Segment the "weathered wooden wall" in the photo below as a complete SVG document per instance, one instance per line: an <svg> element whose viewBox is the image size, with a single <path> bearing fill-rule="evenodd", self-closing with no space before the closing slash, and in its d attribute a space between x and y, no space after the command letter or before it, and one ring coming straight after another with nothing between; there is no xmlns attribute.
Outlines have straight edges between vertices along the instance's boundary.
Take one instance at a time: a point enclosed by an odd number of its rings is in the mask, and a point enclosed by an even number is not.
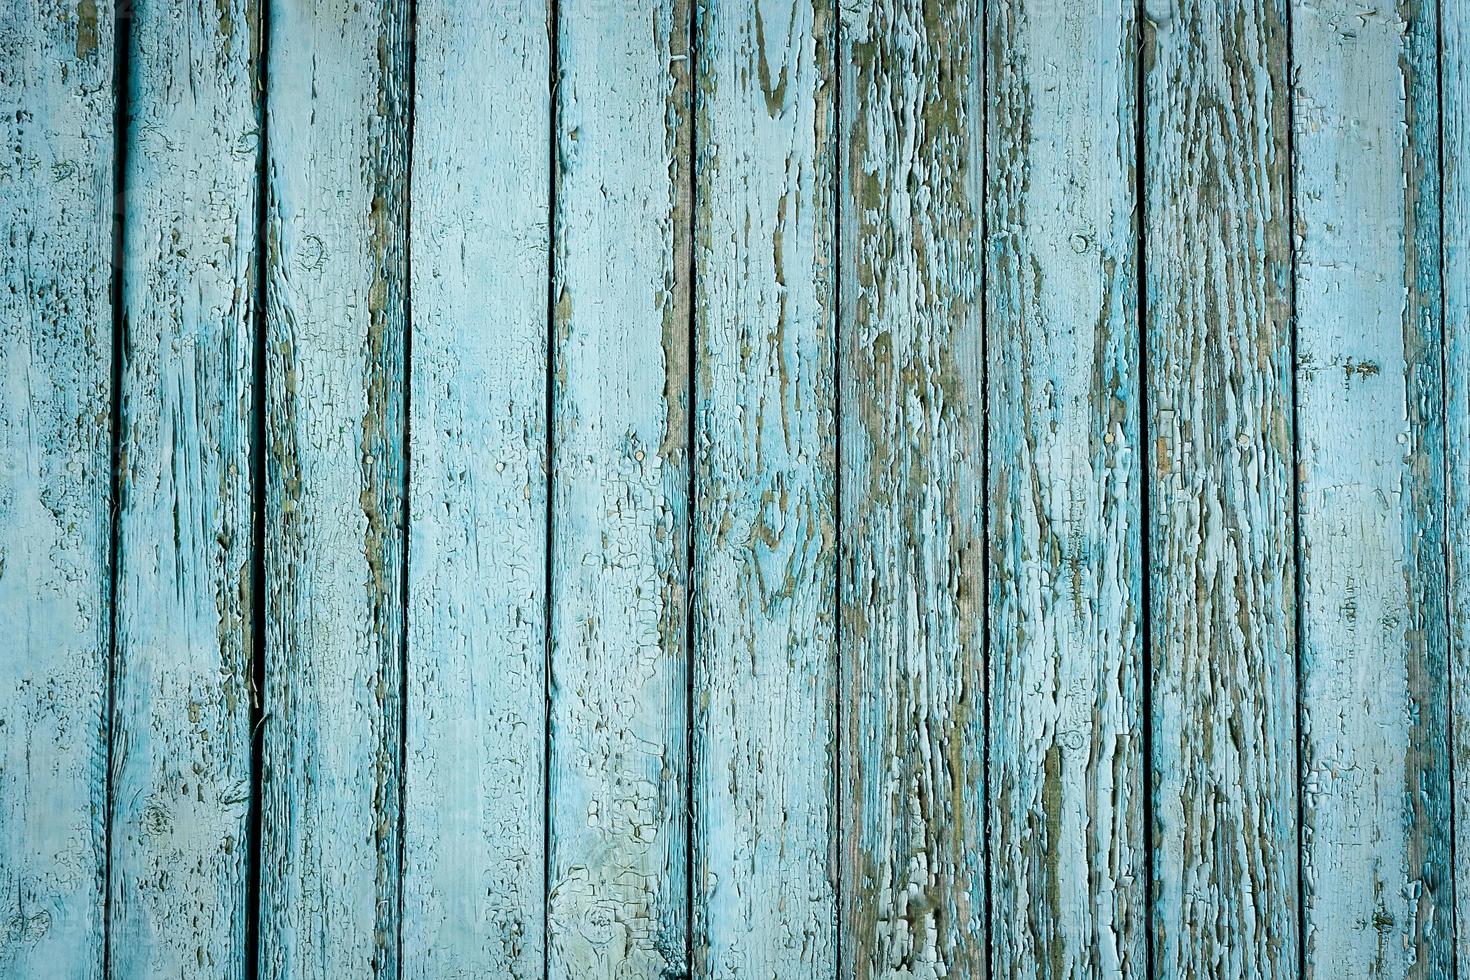
<svg viewBox="0 0 1470 980"><path fill-rule="evenodd" d="M708 978L1047 978L1470 978L1470 248L1470 5L1445 0L1373 5L1321 0L6 0L0 22L0 978Z"/></svg>

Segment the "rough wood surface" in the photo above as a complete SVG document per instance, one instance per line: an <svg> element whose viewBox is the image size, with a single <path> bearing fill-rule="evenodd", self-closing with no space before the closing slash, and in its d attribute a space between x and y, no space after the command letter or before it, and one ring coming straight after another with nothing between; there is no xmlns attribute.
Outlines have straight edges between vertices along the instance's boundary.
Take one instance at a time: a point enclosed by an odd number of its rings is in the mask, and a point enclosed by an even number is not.
<svg viewBox="0 0 1470 980"><path fill-rule="evenodd" d="M260 975L268 978L397 976L402 522L407 138L407 3L402 0L271 0L267 77L267 495L265 511L266 643L260 940Z"/></svg>
<svg viewBox="0 0 1470 980"><path fill-rule="evenodd" d="M1298 917L1290 298L1286 12L1278 0L1199 0L1145 5L1144 226L1145 230L1148 530L1154 816L1154 960L1156 975L1182 978L1287 976L1297 971Z"/></svg>
<svg viewBox="0 0 1470 980"><path fill-rule="evenodd" d="M981 224L983 165L981 8L975 0L947 0L926 5L874 0L843 8L839 145L842 149L840 323L842 531L841 807L841 944L843 976L929 978L986 976L985 581Z"/></svg>
<svg viewBox="0 0 1470 980"><path fill-rule="evenodd" d="M0 12L0 978L339 978L1034 980L1470 977L1470 99L1470 4L1328 0L495 0L8 0Z"/></svg>
<svg viewBox="0 0 1470 980"><path fill-rule="evenodd" d="M992 943L996 977L1145 977L1147 855L1143 833L1144 756L1139 338L1135 188L1136 35L1132 3L1079 4L1050 0L1004 0L989 7L987 303L992 691L990 698Z"/></svg>
<svg viewBox="0 0 1470 980"><path fill-rule="evenodd" d="M72 5L44 0L12 0L0 8L0 633L6 648L0 659L0 975L47 980L101 980L103 960L110 581L113 131L113 9L107 0Z"/></svg>
<svg viewBox="0 0 1470 980"><path fill-rule="evenodd" d="M419 0L416 6L415 110L413 120L411 445L403 892L403 974L412 978L541 977L544 937L543 855L545 710L547 288L551 110L549 12L541 0L478 7L440 0ZM474 125L467 125L466 107L474 107Z"/></svg>
<svg viewBox="0 0 1470 980"><path fill-rule="evenodd" d="M124 184L124 256L120 299L127 332L121 374L111 881L111 976L119 978L244 977L251 764L253 575L252 440L259 151L258 76L259 12L253 0L141 0L132 6Z"/></svg>
<svg viewBox="0 0 1470 980"><path fill-rule="evenodd" d="M1453 720L1451 751L1453 799L1454 909L1457 975L1470 978L1470 5L1441 4L1441 90L1443 269L1445 350L1446 490L1449 570L1450 708Z"/></svg>
<svg viewBox="0 0 1470 980"><path fill-rule="evenodd" d="M689 219L689 10L686 0L658 0L634 15L615 3L566 4L559 8L553 360L551 715L548 968L552 980L634 976L679 976L687 972L688 523Z"/></svg>
<svg viewBox="0 0 1470 980"><path fill-rule="evenodd" d="M1409 2L1370 9L1343 1L1293 6L1297 359L1302 640L1302 742L1304 942L1307 973L1314 976L1449 977L1453 969L1443 496L1443 443L1435 3Z"/></svg>
<svg viewBox="0 0 1470 980"><path fill-rule="evenodd" d="M835 871L829 858L835 828L836 534L833 224L832 9L822 0L767 0L749 5L703 3L696 25L695 401L697 521L694 546L694 744L693 779L694 974L706 978L832 977L837 969Z"/></svg>

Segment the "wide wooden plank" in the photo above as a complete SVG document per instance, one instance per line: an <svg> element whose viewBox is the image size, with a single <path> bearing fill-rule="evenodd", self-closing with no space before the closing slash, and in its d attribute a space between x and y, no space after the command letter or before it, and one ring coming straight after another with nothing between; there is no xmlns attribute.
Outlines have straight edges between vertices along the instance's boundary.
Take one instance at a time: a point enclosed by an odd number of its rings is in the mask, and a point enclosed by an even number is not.
<svg viewBox="0 0 1470 980"><path fill-rule="evenodd" d="M694 974L719 978L833 977L836 969L836 894L829 858L834 820L836 633L836 450L833 300L833 10L825 0L765 0L756 4L704 4L696 25L695 341L696 469L693 782Z"/></svg>
<svg viewBox="0 0 1470 980"><path fill-rule="evenodd" d="M985 977L988 957L986 910L984 408L981 267L984 90L981 4L975 0L946 0L924 5L896 0L875 0L843 8L839 145L846 150L840 202L841 564L841 975L845 977Z"/></svg>
<svg viewBox="0 0 1470 980"><path fill-rule="evenodd" d="M1282 0L1194 0L1188 3L1147 5L1145 29L1144 206L1146 284L1147 478L1154 819L1154 962L1157 975L1173 977L1276 977L1294 974L1298 966L1295 623L1288 180L1287 31Z"/></svg>
<svg viewBox="0 0 1470 980"><path fill-rule="evenodd" d="M634 15L619 4L563 4L558 15L557 161L552 402L551 713L548 970L552 980L684 974L687 970L688 636L689 126L688 0L655 0Z"/></svg>
<svg viewBox="0 0 1470 980"><path fill-rule="evenodd" d="M1470 5L1442 3L1440 10L1442 181L1442 243L1445 349L1446 489L1449 573L1448 605L1451 649L1452 786L1453 790L1454 917L1457 975L1470 977Z"/></svg>
<svg viewBox="0 0 1470 980"><path fill-rule="evenodd" d="M1144 800L1140 397L1135 180L1136 40L1133 3L1078 4L1059 0L1004 0L989 7L987 245L986 303L989 433L991 696L992 943L998 977L1144 977L1146 968Z"/></svg>
<svg viewBox="0 0 1470 980"><path fill-rule="evenodd" d="M551 86L547 4L542 0L470 6L448 0L417 0L413 137L411 455L403 885L403 974L416 978L541 976L544 940L544 804L548 263L551 178Z"/></svg>
<svg viewBox="0 0 1470 980"><path fill-rule="evenodd" d="M403 0L271 0L267 67L268 253L266 400L267 497L265 502L266 658L260 905L260 973L267 977L397 976L402 539L405 242L407 154L408 4Z"/></svg>
<svg viewBox="0 0 1470 980"><path fill-rule="evenodd" d="M1435 3L1419 0L1371 9L1338 0L1293 4L1295 187L1298 432L1301 482L1303 878L1306 969L1317 976L1447 977L1453 970L1443 488L1443 376L1441 339Z"/></svg>
<svg viewBox="0 0 1470 980"><path fill-rule="evenodd" d="M251 759L253 520L252 485L259 141L258 89L259 11L254 0L137 0L131 11L121 302L126 329L120 396L121 436L117 544L114 785L111 836L111 973L113 977L244 977Z"/></svg>
<svg viewBox="0 0 1470 980"><path fill-rule="evenodd" d="M103 967L111 516L112 233L114 184L114 32L111 2L64 4L44 0L13 0L0 8L0 397L0 634L6 642L0 661L0 975L49 980L101 977Z"/></svg>

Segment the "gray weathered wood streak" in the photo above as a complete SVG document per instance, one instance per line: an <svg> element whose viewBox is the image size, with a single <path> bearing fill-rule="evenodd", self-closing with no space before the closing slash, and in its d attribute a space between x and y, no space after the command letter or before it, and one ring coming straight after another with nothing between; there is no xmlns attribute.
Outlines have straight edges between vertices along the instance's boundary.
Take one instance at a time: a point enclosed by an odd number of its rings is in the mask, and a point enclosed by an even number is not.
<svg viewBox="0 0 1470 980"><path fill-rule="evenodd" d="M1377 7L1321 0L1293 5L1297 362L1302 635L1303 871L1308 976L1445 977L1453 975L1453 908L1449 843L1448 696L1443 493L1443 383L1440 276L1435 3L1419 0Z"/></svg>
<svg viewBox="0 0 1470 980"><path fill-rule="evenodd" d="M1280 0L1195 0L1146 4L1144 26L1146 349L1151 637L1156 973L1168 977L1279 977L1297 971L1298 921L1290 303L1286 12Z"/></svg>
<svg viewBox="0 0 1470 980"><path fill-rule="evenodd" d="M0 660L0 974L40 980L100 979L103 959L110 564L113 132L113 9L109 0L63 3L52 0L10 0L0 11L0 392L0 633L6 645Z"/></svg>
<svg viewBox="0 0 1470 980"><path fill-rule="evenodd" d="M688 0L658 0L634 12L613 3L563 4L558 15L557 152L552 407L552 529L549 973L552 980L632 976L678 976L687 973L688 471L690 105Z"/></svg>
<svg viewBox="0 0 1470 980"><path fill-rule="evenodd" d="M1443 266L1445 351L1447 553L1449 561L1449 620L1453 777L1454 873L1456 960L1458 977L1470 977L1470 4L1441 3L1441 91Z"/></svg>
<svg viewBox="0 0 1470 980"><path fill-rule="evenodd" d="M702 3L696 25L695 347L696 463L693 821L694 975L707 978L833 977L837 968L835 870L830 860L835 828L836 514L833 268L833 11L824 0L766 0L752 4Z"/></svg>
<svg viewBox="0 0 1470 980"><path fill-rule="evenodd" d="M251 759L253 517L251 480L259 137L258 92L259 12L254 0L137 0L131 18L121 306L127 333L121 373L112 828L111 976L116 977L243 977Z"/></svg>
<svg viewBox="0 0 1470 980"><path fill-rule="evenodd" d="M1135 188L1136 36L1133 2L1079 4L1057 0L999 0L989 5L987 300L991 561L989 578L992 678L990 735L992 942L996 977L1145 977L1147 853L1144 848L1143 677L1139 338Z"/></svg>
<svg viewBox="0 0 1470 980"><path fill-rule="evenodd" d="M260 933L262 977L396 976L400 701L405 259L408 81L406 0L272 0L270 6L267 116L267 357L266 642Z"/></svg>
<svg viewBox="0 0 1470 980"><path fill-rule="evenodd" d="M841 197L840 300L842 596L841 975L855 977L985 977L987 970L984 608L985 582L981 251L984 91L981 7L977 0L949 0L927 4L874 0L843 9L839 146L845 149Z"/></svg>
<svg viewBox="0 0 1470 980"><path fill-rule="evenodd" d="M541 976L544 944L544 839L547 297L551 116L549 12L544 0L469 6L447 0L417 0L413 134L411 458L403 890L403 974L415 978Z"/></svg>

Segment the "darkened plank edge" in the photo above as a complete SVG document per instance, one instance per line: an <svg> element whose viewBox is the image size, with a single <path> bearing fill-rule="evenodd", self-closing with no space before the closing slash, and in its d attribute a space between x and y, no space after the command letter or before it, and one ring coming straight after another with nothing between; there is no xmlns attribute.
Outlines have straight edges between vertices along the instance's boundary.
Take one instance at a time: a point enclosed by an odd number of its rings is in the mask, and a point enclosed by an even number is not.
<svg viewBox="0 0 1470 980"><path fill-rule="evenodd" d="M1306 978L1308 966L1306 856L1307 813L1305 795L1301 790L1301 778L1306 764L1305 703L1302 694L1305 679L1303 645L1305 634L1305 613L1303 568L1302 491L1300 477L1302 470L1300 407L1297 378L1299 336L1297 310L1298 252L1294 242L1297 217L1296 194L1296 70L1294 40L1294 3L1286 2L1284 12L1284 42L1286 49L1286 171L1283 178L1285 187L1285 219L1293 240L1287 254L1288 267L1285 298L1288 320L1287 339L1290 370L1286 379L1290 430L1289 439L1292 490L1289 516L1294 555L1291 583L1293 593L1292 640L1295 659L1292 666L1295 697L1294 738L1297 909L1296 914L1298 977Z"/></svg>
<svg viewBox="0 0 1470 980"><path fill-rule="evenodd" d="M1456 469L1463 453L1470 459L1470 447L1456 442L1467 430L1463 424L1456 426L1455 400L1466 377L1466 367L1452 360L1457 354L1470 355L1470 346L1461 352L1460 345L1470 337L1462 337L1451 317L1464 303L1462 283L1459 304L1451 303L1451 272L1457 264L1451 261L1450 247L1453 231L1445 214L1453 201L1460 197L1453 188L1464 190L1468 160L1459 160L1453 170L1447 163L1446 144L1452 139L1446 121L1463 128L1464 99L1470 94L1462 79L1454 88L1455 100L1446 83L1446 62L1452 69L1463 62L1446 53L1452 40L1445 25L1448 19L1458 24L1466 20L1458 1L1435 0L1435 96L1437 101L1435 170L1438 178L1437 224L1439 276L1440 364L1444 416L1442 458L1444 532L1442 540L1445 581L1445 624L1447 644L1447 740L1446 749L1449 868L1447 886L1449 893L1451 977L1459 979L1470 964L1464 961L1463 904L1470 899L1461 889L1460 862L1466 858L1459 848L1458 818L1465 786L1457 781L1457 733L1467 722L1457 710L1469 704L1461 693L1465 688L1463 644L1470 636L1465 624L1457 624L1456 599L1462 590L1460 562L1470 556L1458 554L1460 538L1470 527L1461 528L1460 522L1470 520L1470 513L1457 513L1467 506L1459 498ZM1470 617L1470 609L1462 609L1458 617ZM1470 243L1456 242L1461 250Z"/></svg>
<svg viewBox="0 0 1470 980"><path fill-rule="evenodd" d="M256 253L252 359L251 478L252 510L251 630L250 758L249 809L247 818L249 855L246 880L245 975L248 980L258 980L260 945L264 747L266 673L267 589L265 553L269 455L267 437L268 304L270 212L269 175L269 79L272 0L259 0L255 102L257 107L257 209L254 228Z"/></svg>
<svg viewBox="0 0 1470 980"><path fill-rule="evenodd" d="M986 685L981 698L982 759L980 780L983 850L981 858L983 924L980 931L986 950L987 975L996 976L997 956L994 943L995 798L992 783L992 750L993 744L992 705L997 687L993 651L991 557L996 552L992 522L992 491L990 465L992 444L989 291L991 286L989 264L991 153L990 129L993 40L991 36L992 4L1003 4L1010 0L978 0L980 24L978 39L979 119L978 230L977 267L977 319L980 387L977 397L980 436L979 541L985 552L979 564L979 593L981 674Z"/></svg>
<svg viewBox="0 0 1470 980"><path fill-rule="evenodd" d="M1147 163L1148 59L1146 40L1150 38L1145 0L1134 0L1133 78L1134 94L1134 227L1136 332L1138 383L1137 423L1139 427L1140 608L1139 622L1142 656L1140 683L1140 761L1143 769L1142 780L1143 888L1144 976L1156 977L1156 933L1158 886L1155 869L1156 839L1156 781L1154 777L1153 714L1153 669L1151 485L1153 439L1149 422L1149 380L1147 204Z"/></svg>
<svg viewBox="0 0 1470 980"><path fill-rule="evenodd" d="M122 394L127 325L123 302L124 275L126 262L125 203L132 10L131 0L114 0L112 24L113 169L111 219L112 262L109 287L111 322L109 416L109 476L107 602L107 629L106 700L102 734L105 746L102 920L100 924L102 947L102 978L111 976L111 934L113 879L112 855L115 811L115 785L114 772L117 750L116 695L119 651L116 597L120 570L120 520L122 493Z"/></svg>
<svg viewBox="0 0 1470 980"><path fill-rule="evenodd" d="M404 150L402 164L404 171L402 195L403 231L400 302L402 306L402 390L400 446L399 532L400 562L399 567L398 704L396 812L396 871L394 921L395 974L402 977L405 950L403 943L406 822L407 818L407 749L409 706L410 604L410 542L413 510L411 505L413 376L413 194L418 18L418 0L405 0L404 85L401 108Z"/></svg>
<svg viewBox="0 0 1470 980"><path fill-rule="evenodd" d="M542 666L543 699L541 780L542 792L542 929L542 978L551 976L551 891L554 875L551 844L552 816L551 782L553 773L553 624L554 604L555 422L555 360L556 356L558 260L558 173L560 154L560 0L547 0L548 86L547 191L547 231L544 416L544 524L543 643Z"/></svg>
<svg viewBox="0 0 1470 980"><path fill-rule="evenodd" d="M688 87L682 149L687 161L684 184L685 230L685 335L687 374L685 381L685 488L686 514L683 557L686 581L683 598L684 714L684 893L684 977L694 976L696 957L696 927L702 917L695 913L696 832L698 816L696 809L696 745L695 722L700 716L696 709L698 663L695 636L696 595L700 586L696 556L697 525L700 519L697 491L698 411L696 384L698 352L697 316L698 284L697 256L699 167L697 158L701 60L699 24L706 0L691 0L685 23L685 76ZM679 236L676 230L674 240L676 251Z"/></svg>
<svg viewBox="0 0 1470 980"><path fill-rule="evenodd" d="M832 269L829 296L832 329L833 471L833 523L835 539L833 546L833 650L834 662L832 723L833 727L833 787L829 858L833 871L834 917L834 980L848 977L845 934L844 899L847 871L841 859L845 849L842 839L846 801L843 787L847 778L844 734L847 721L847 706L841 682L846 653L844 643L843 569L846 561L843 481L844 463L842 431L844 373L842 352L844 348L843 283L845 202L848 188L844 133L846 114L844 95L846 38L840 0L836 2L831 25L831 137L828 149L832 153L831 234Z"/></svg>

